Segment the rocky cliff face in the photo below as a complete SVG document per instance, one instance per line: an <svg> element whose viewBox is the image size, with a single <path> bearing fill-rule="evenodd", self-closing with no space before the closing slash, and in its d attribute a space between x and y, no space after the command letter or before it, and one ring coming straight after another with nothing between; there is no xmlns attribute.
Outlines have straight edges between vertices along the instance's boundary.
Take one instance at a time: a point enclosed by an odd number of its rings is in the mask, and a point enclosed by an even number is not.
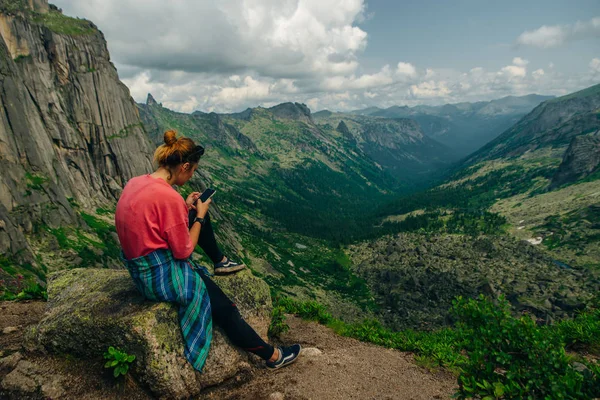
<svg viewBox="0 0 600 400"><path fill-rule="evenodd" d="M4 269L19 272L17 265L28 265L30 270L41 268L30 239L34 235L66 225L87 228L77 211L113 204L127 179L151 170L151 149L134 103L127 88L119 81L116 69L111 62L104 37L91 22L67 17L57 10L48 6L47 0L31 0L27 2L1 2L0 7L0 158L2 162L0 181L0 247Z"/></svg>
<svg viewBox="0 0 600 400"><path fill-rule="evenodd" d="M586 177L600 170L600 130L592 135L578 136L573 138L563 158L563 160L557 171L552 179L550 189L559 187L567 183L573 182Z"/></svg>

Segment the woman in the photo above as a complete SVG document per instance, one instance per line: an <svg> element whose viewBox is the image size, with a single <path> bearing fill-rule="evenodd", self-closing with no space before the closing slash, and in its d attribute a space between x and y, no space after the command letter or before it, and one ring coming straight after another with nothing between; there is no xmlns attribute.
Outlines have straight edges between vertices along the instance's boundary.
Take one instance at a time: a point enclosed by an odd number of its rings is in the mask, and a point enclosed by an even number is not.
<svg viewBox="0 0 600 400"><path fill-rule="evenodd" d="M186 183L194 173L204 149L188 138L177 138L175 130L164 133L164 144L158 147L154 155L154 161L160 166L154 173L132 178L125 187L117 205L115 216L117 233L122 247L126 265L138 289L150 300L173 302L179 304L179 319L185 344L185 356L195 369L201 371L207 357L212 337L212 321L221 326L234 344L265 359L267 368L277 369L296 361L301 349L300 345L275 348L263 341L257 333L243 320L236 306L209 277L208 270L193 263L190 256L198 243L218 266L224 267L226 273L239 268L240 264L230 262L219 250L207 214L211 200L205 202L197 201L198 193L192 193L185 201L171 185L181 186ZM188 230L188 211L191 207L197 214Z"/></svg>

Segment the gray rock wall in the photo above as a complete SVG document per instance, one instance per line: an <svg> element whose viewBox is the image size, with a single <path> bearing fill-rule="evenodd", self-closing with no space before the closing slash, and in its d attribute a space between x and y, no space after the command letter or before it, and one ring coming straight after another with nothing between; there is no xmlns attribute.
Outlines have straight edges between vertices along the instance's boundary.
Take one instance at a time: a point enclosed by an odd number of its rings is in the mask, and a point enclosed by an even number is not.
<svg viewBox="0 0 600 400"><path fill-rule="evenodd" d="M76 25L79 30L75 33L65 33L67 29L45 24L44 19L34 12L25 12L18 15L0 13L0 157L2 168L0 178L0 253L23 262L35 263L35 258L24 237L34 231L36 225L55 227L65 224L77 225L81 223L73 208L74 201L85 208L114 203L126 181L134 176L152 171L151 154L153 149L146 136L136 107L126 86L119 81L116 69L111 62L104 37L91 22L70 19L52 10L60 18L64 18L65 26ZM47 2L36 0L29 5L39 11L47 11Z"/></svg>

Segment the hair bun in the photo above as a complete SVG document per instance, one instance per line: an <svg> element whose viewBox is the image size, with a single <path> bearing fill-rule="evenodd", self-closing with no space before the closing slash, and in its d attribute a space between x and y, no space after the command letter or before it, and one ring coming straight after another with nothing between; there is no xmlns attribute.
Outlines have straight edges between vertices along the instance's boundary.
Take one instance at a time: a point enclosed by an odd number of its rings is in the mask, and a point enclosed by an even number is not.
<svg viewBox="0 0 600 400"><path fill-rule="evenodd" d="M169 130L165 132L164 137L164 142L167 146L171 146L178 141L176 131L172 130Z"/></svg>

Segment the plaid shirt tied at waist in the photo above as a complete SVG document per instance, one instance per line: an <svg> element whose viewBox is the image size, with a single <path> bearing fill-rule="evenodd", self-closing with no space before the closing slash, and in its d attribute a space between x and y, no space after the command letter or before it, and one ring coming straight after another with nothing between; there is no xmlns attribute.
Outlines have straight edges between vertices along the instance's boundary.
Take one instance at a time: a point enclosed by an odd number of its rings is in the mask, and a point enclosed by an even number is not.
<svg viewBox="0 0 600 400"><path fill-rule="evenodd" d="M171 251L167 249L158 249L144 256L128 260L122 255L125 264L137 288L148 299L154 301L177 303L179 307L178 312L180 325L185 344L184 355L196 370L201 371L207 358L212 338L212 321L210 300L204 283L199 273L210 274L206 268L198 266L190 259L182 260L174 259Z"/></svg>

